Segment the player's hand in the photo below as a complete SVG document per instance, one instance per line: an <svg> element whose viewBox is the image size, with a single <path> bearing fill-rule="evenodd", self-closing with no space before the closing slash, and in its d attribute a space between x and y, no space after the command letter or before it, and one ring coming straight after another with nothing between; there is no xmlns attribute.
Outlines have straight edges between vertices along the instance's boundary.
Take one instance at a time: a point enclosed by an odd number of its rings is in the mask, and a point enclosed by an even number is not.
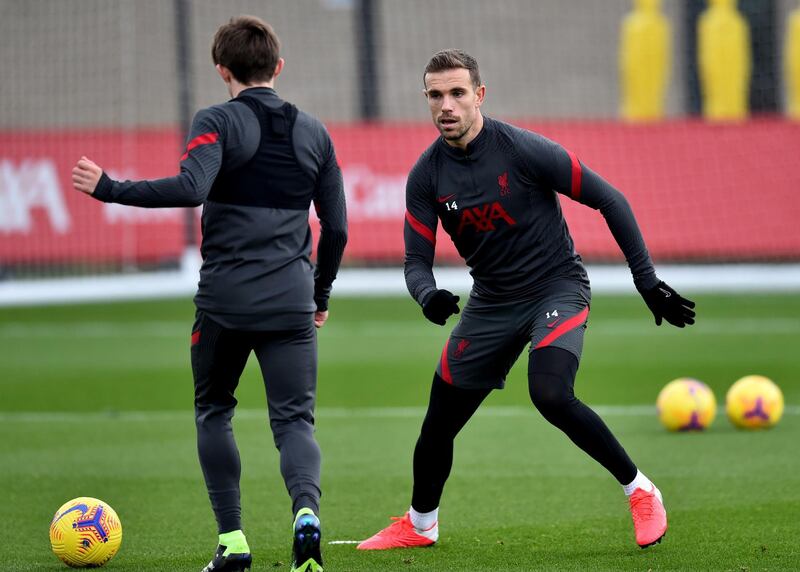
<svg viewBox="0 0 800 572"><path fill-rule="evenodd" d="M694 324L695 320L694 302L680 296L677 292L661 280L656 286L641 292L642 297L654 316L656 325L660 326L663 319L677 327L682 328L686 325Z"/></svg>
<svg viewBox="0 0 800 572"><path fill-rule="evenodd" d="M447 319L452 315L460 312L458 305L459 297L446 290L440 289L434 293L423 307L423 313L428 320L438 325L445 325Z"/></svg>
<svg viewBox="0 0 800 572"><path fill-rule="evenodd" d="M72 182L75 189L88 195L93 194L103 173L102 168L85 156L82 156L72 171Z"/></svg>
<svg viewBox="0 0 800 572"><path fill-rule="evenodd" d="M327 320L329 315L329 310L323 311L316 311L314 314L314 325L317 329L321 328L325 324Z"/></svg>

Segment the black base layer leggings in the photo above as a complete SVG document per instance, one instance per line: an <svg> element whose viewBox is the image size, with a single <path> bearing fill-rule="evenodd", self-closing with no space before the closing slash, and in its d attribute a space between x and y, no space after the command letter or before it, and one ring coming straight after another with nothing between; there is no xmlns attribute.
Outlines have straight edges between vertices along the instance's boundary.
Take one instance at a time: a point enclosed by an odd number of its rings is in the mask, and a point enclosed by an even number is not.
<svg viewBox="0 0 800 572"><path fill-rule="evenodd" d="M530 352L528 375L530 396L535 406L549 422L560 429L578 446L603 466L622 484L628 484L634 479L637 469L622 447L599 416L576 397L573 390L578 361L573 354L560 348L548 347ZM438 507L443 489L452 467L454 439L490 392L490 389L463 389L452 386L435 374L432 385L429 405L414 453L413 466L414 484L411 504L418 512L429 512Z"/></svg>

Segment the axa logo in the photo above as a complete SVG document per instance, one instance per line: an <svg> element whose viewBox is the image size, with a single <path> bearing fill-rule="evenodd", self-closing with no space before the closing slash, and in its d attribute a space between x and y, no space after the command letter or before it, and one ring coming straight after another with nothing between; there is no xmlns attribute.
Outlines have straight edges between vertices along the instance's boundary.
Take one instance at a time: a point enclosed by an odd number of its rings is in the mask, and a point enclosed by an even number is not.
<svg viewBox="0 0 800 572"><path fill-rule="evenodd" d="M30 234L37 230L34 213L38 211L44 213L53 231L59 234L68 233L71 227L71 218L60 184L55 163L49 159L24 159L18 163L5 158L0 158L0 235L7 233L19 233Z"/></svg>
<svg viewBox="0 0 800 572"><path fill-rule="evenodd" d="M516 222L507 212L499 202L496 201L479 206L466 208L461 211L461 218L457 234L461 235L464 230L469 227L473 228L477 232L486 232L496 230L496 222L503 221L510 226L516 225Z"/></svg>
<svg viewBox="0 0 800 572"><path fill-rule="evenodd" d="M497 179L500 190L500 196L507 196L511 194L508 181L508 173L507 171L499 175Z"/></svg>

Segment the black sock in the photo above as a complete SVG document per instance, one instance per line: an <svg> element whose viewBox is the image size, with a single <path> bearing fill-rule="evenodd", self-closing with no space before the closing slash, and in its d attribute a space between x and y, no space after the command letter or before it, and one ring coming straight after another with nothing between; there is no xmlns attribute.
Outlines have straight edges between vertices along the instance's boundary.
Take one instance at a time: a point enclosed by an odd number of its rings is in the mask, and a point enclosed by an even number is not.
<svg viewBox="0 0 800 572"><path fill-rule="evenodd" d="M636 467L620 444L602 420L597 414L575 397L573 389L575 377L578 367L578 359L569 351L555 347L546 347L530 352L528 375L530 396L535 406L549 422L560 429L577 445L609 471L623 485L632 482L637 472Z"/></svg>
<svg viewBox="0 0 800 572"><path fill-rule="evenodd" d="M411 505L417 512L430 512L438 507L444 486L452 467L454 439L492 389L460 389L449 384L435 373L432 385L429 405L415 449L413 461L414 483Z"/></svg>

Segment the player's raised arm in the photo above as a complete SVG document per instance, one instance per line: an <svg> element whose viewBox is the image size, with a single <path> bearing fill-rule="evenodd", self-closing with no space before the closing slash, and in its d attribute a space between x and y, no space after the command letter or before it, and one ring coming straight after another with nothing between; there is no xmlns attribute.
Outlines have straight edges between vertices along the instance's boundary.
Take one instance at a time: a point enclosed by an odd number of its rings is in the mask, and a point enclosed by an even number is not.
<svg viewBox="0 0 800 572"><path fill-rule="evenodd" d="M135 206L155 208L160 207L191 207L201 205L205 200L221 167L223 154L222 141L224 134L224 125L218 116L208 108L199 112L194 118L185 153L180 159L180 173L176 176L153 180L131 181L115 181L106 174L101 167L86 157L82 157L73 170L73 185L76 190L88 194L101 201Z"/></svg>
<svg viewBox="0 0 800 572"><path fill-rule="evenodd" d="M694 302L682 297L664 282L658 279L643 238L629 203L622 193L581 162L575 154L558 144L543 137L533 135L527 139L529 147L527 156L535 176L543 180L556 191L601 212L611 232L624 255L631 271L635 286L654 315L656 324L660 325L663 319L678 327L694 324Z"/></svg>
<svg viewBox="0 0 800 572"><path fill-rule="evenodd" d="M320 172L320 182L314 198L315 209L320 222L320 235L317 250L317 260L314 278L314 300L317 307L315 314L315 326L318 328L323 326L328 316L328 302L334 279L335 280L347 240L346 204L341 171L337 163L333 146L327 133L323 129L327 158Z"/></svg>
<svg viewBox="0 0 800 572"><path fill-rule="evenodd" d="M410 173L406 189L406 209L404 227L405 257L404 271L407 288L414 299L422 306L424 315L435 324L444 325L448 317L459 312L458 302L459 298L448 291L437 289L432 269L435 253L436 234L438 219L424 171L419 164Z"/></svg>

